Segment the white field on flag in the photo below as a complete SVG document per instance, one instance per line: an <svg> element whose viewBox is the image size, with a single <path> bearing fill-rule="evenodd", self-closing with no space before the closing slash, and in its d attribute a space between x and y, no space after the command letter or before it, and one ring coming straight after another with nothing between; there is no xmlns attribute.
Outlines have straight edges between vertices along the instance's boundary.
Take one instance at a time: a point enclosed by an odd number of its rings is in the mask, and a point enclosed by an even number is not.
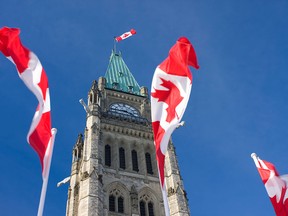
<svg viewBox="0 0 288 216"><path fill-rule="evenodd" d="M160 121L160 125L165 131L165 135L160 145L162 153L165 154L167 150L169 140L171 135L178 125L182 118L189 100L192 84L190 79L186 77L168 74L157 67L155 71L156 76L154 76L152 82L151 93L155 92L155 89L168 91L169 90L161 85L162 81L160 77L164 79L172 82L178 88L183 99L175 109L177 116L170 122L166 121L168 113L167 109L169 105L166 103L161 101L157 98L151 97L151 105L154 109L151 111L152 121Z"/></svg>

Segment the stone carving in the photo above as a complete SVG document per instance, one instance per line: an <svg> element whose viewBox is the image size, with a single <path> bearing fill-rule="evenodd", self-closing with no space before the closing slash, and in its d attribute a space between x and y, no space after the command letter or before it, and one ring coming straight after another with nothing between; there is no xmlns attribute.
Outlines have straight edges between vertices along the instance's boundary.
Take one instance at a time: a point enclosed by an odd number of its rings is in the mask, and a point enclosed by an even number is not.
<svg viewBox="0 0 288 216"><path fill-rule="evenodd" d="M175 189L171 187L169 187L168 190L168 197L173 196L171 195L175 194Z"/></svg>
<svg viewBox="0 0 288 216"><path fill-rule="evenodd" d="M135 213L139 212L138 211L138 193L136 189L135 185L132 185L130 193L131 201L132 212Z"/></svg>
<svg viewBox="0 0 288 216"><path fill-rule="evenodd" d="M97 123L95 123L91 126L92 132L92 133L96 134L94 133L100 134L99 133L99 127ZM97 133L97 132L98 132L98 133Z"/></svg>
<svg viewBox="0 0 288 216"><path fill-rule="evenodd" d="M84 180L88 178L89 176L89 174L86 170L82 175L81 181L82 180Z"/></svg>

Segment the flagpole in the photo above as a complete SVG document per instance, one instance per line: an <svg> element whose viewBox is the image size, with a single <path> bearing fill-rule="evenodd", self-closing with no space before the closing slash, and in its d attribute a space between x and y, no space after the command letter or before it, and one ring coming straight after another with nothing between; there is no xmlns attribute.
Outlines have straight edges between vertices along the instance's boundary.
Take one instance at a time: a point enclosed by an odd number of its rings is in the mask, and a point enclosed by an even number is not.
<svg viewBox="0 0 288 216"><path fill-rule="evenodd" d="M113 38L114 43L114 47L113 50L114 48L114 53L116 53L116 37Z"/></svg>
<svg viewBox="0 0 288 216"><path fill-rule="evenodd" d="M168 197L166 187L166 182L164 179L164 182L162 190L163 202L164 206L165 216L170 216L170 210L168 201Z"/></svg>
<svg viewBox="0 0 288 216"><path fill-rule="evenodd" d="M251 157L253 160L257 168L260 168L259 161L257 159L257 154L256 153L252 153L251 156Z"/></svg>
<svg viewBox="0 0 288 216"><path fill-rule="evenodd" d="M49 156L47 158L47 166L46 170L44 167L42 175L43 180L41 193L37 216L42 216L43 214L44 207L46 195L47 188L49 176L51 162L52 160L52 156L54 145L55 138L57 131L57 129L56 128L52 128L51 131L52 135L50 144L48 147L47 151Z"/></svg>
<svg viewBox="0 0 288 216"><path fill-rule="evenodd" d="M163 201L164 209L165 216L170 216L170 209L168 201L168 198L166 186L166 181L165 177L164 180L163 185L162 185L160 172L158 160L157 161L157 167L159 175L159 181L161 189ZM155 146L155 143L154 144Z"/></svg>

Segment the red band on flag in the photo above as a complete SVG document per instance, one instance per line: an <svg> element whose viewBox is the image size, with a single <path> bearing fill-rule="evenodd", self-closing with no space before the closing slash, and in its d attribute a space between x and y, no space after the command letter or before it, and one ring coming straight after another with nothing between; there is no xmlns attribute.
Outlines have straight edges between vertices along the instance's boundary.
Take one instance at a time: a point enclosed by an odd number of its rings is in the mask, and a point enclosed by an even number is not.
<svg viewBox="0 0 288 216"><path fill-rule="evenodd" d="M43 164L44 158L49 141L51 137L51 133L50 112L45 112L47 113L43 113L43 114L38 125L29 137L29 142L30 144L37 153L40 159L40 161L43 168Z"/></svg>
<svg viewBox="0 0 288 216"><path fill-rule="evenodd" d="M199 69L199 66L197 60L196 53L192 45L188 39L183 37L181 37L174 46L170 49L169 56L169 57L162 62L159 66L160 69L165 72L172 75L175 75L187 77L192 81L192 75L188 66L188 65L194 67L195 69Z"/></svg>
<svg viewBox="0 0 288 216"><path fill-rule="evenodd" d="M165 133L165 130L160 126L160 122L158 121L154 121L156 122L152 122L152 125L154 137L155 143L156 155L159 167L164 167L165 159L165 155L162 153L160 145L162 139ZM164 184L164 169L159 169L159 173L161 185L163 188Z"/></svg>
<svg viewBox="0 0 288 216"><path fill-rule="evenodd" d="M19 39L20 30L15 28L9 28L5 27L1 29L1 39L0 37L1 43L1 52L7 57L11 56L16 66L19 73L21 73L28 67L29 57L29 50L21 44L20 37ZM12 54L11 50L13 50Z"/></svg>

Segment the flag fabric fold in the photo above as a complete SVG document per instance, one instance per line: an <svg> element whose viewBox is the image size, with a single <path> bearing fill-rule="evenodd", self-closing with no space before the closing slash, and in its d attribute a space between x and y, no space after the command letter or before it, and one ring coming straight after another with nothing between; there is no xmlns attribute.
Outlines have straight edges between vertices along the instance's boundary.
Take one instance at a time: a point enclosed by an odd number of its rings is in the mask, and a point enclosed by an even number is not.
<svg viewBox="0 0 288 216"><path fill-rule="evenodd" d="M132 29L128 32L126 32L121 35L117 37L115 37L115 39L118 43L119 42L122 40L126 39L131 36L137 33L136 32L134 29Z"/></svg>
<svg viewBox="0 0 288 216"><path fill-rule="evenodd" d="M192 86L192 75L188 66L191 66L197 69L199 68L195 51L192 45L188 39L184 37L180 37L175 44L170 50L169 55L156 69L153 77L151 91L151 111L152 125L154 137L154 142L156 150L156 156L158 164L158 168L165 209L166 215L169 215L168 203L165 186L164 171L165 155L171 135L180 122L186 108L189 98Z"/></svg>
<svg viewBox="0 0 288 216"><path fill-rule="evenodd" d="M44 70L39 60L36 55L24 46L22 44L19 36L20 30L16 28L4 27L0 29L0 51L10 60L14 63L17 69L19 76L28 88L33 92L37 99L39 103L33 118L27 137L27 141L33 148L37 153L40 159L42 169L42 173L43 179L47 173L48 159L52 156L51 147L52 134L51 127L50 104L50 98L48 84L48 79Z"/></svg>
<svg viewBox="0 0 288 216"><path fill-rule="evenodd" d="M288 216L288 195L287 193L288 175L284 175L280 176L274 165L272 163L262 160L254 153L250 155L252 157L257 168L264 185L269 197L272 204L275 212L277 216Z"/></svg>

